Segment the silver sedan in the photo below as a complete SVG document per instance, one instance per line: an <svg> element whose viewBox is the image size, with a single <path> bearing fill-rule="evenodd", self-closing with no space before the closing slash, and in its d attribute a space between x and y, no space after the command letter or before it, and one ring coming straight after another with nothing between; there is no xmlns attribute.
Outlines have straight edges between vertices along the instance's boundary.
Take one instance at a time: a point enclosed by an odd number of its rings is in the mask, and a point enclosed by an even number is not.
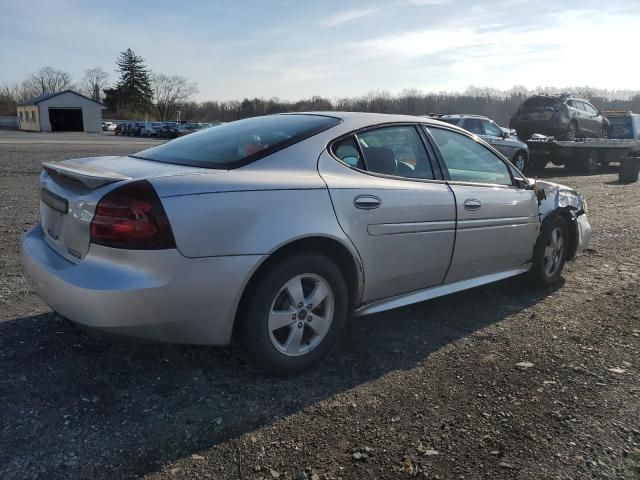
<svg viewBox="0 0 640 480"><path fill-rule="evenodd" d="M332 112L264 116L221 125L124 157L98 157L44 163L40 181L40 223L22 236L23 270L42 299L54 310L90 330L167 342L224 345L237 337L257 366L276 375L298 371L318 361L335 342L348 317L380 312L529 272L544 286L559 281L565 262L587 245L591 234L584 197L565 186L529 180L482 139L454 126L422 117Z"/></svg>

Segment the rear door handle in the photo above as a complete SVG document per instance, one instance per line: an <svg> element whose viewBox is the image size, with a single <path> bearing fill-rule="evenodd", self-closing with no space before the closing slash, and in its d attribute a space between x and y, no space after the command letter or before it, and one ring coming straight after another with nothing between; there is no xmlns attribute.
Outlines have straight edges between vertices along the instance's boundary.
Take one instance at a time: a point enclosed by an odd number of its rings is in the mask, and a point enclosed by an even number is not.
<svg viewBox="0 0 640 480"><path fill-rule="evenodd" d="M480 201L477 199L468 199L464 201L464 206L465 210L471 211L475 211L480 209L482 205Z"/></svg>
<svg viewBox="0 0 640 480"><path fill-rule="evenodd" d="M358 195L354 200L354 204L356 208L368 210L374 209L379 207L382 203L381 198L371 195Z"/></svg>

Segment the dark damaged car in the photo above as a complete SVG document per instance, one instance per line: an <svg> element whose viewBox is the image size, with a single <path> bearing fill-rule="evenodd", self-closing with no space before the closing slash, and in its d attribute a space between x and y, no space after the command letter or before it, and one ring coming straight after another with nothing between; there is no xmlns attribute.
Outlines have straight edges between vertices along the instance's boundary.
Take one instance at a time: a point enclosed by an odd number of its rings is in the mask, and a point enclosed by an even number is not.
<svg viewBox="0 0 640 480"><path fill-rule="evenodd" d="M573 140L579 137L586 138L596 138L607 137L609 126L609 121L599 110L586 100L566 94L559 95L536 95L529 98L519 107L517 112L513 115L510 121L510 128L516 130L519 138L527 140L534 134L552 136L562 140Z"/></svg>

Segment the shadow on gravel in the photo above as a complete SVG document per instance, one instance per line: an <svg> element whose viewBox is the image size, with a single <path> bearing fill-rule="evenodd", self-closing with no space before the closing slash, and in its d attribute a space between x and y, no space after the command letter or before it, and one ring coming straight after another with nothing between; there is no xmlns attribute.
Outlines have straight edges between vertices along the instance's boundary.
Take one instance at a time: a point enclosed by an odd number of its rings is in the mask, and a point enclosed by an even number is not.
<svg viewBox="0 0 640 480"><path fill-rule="evenodd" d="M411 369L442 347L532 305L552 292L548 290L532 290L525 278L518 278L386 313L353 320L347 328L342 343L315 369L290 379L274 379L248 370L236 349L158 345L116 345L92 340L65 320L52 313L0 322L0 478L119 478L141 475L158 470L161 465L231 439L339 393L398 369ZM477 341L504 342L501 336L476 335Z"/></svg>

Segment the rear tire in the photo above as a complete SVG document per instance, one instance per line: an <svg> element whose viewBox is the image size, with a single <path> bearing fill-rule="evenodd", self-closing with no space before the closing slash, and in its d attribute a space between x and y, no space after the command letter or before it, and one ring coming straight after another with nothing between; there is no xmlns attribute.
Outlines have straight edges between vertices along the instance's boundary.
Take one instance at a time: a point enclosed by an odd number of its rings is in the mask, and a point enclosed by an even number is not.
<svg viewBox="0 0 640 480"><path fill-rule="evenodd" d="M578 132L578 128L576 123L572 121L573 122L570 122L569 126L563 137L563 140L570 141L574 141L576 138Z"/></svg>
<svg viewBox="0 0 640 480"><path fill-rule="evenodd" d="M546 166L548 162L548 160L544 158L534 158L529 160L529 169L533 171L539 171L543 170Z"/></svg>
<svg viewBox="0 0 640 480"><path fill-rule="evenodd" d="M530 272L531 277L537 284L547 287L558 283L561 279L561 275L566 261L569 244L569 238L567 221L561 215L556 215L543 222L542 229L534 248L533 262L533 266Z"/></svg>
<svg viewBox="0 0 640 480"><path fill-rule="evenodd" d="M341 271L333 261L323 255L302 253L290 256L270 268L253 283L253 289L246 297L245 306L240 312L239 335L246 354L256 368L272 375L283 376L301 371L318 362L334 345L347 319L349 306L347 285Z"/></svg>
<svg viewBox="0 0 640 480"><path fill-rule="evenodd" d="M582 154L578 159L577 165L579 170L586 173L591 173L595 171L598 167L598 153L594 150L588 150Z"/></svg>
<svg viewBox="0 0 640 480"><path fill-rule="evenodd" d="M634 183L638 181L639 174L640 170L640 158L624 158L620 160L619 181L625 183Z"/></svg>

